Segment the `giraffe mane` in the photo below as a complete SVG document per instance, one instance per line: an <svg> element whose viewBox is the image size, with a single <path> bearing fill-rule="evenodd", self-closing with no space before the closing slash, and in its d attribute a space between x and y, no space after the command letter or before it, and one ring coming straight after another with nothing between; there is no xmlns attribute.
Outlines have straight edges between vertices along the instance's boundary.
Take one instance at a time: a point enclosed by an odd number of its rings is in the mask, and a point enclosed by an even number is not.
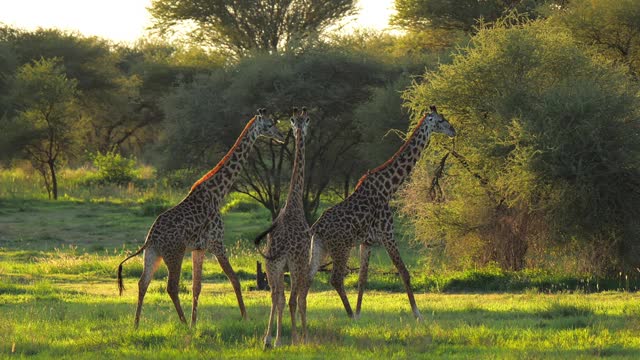
<svg viewBox="0 0 640 360"><path fill-rule="evenodd" d="M239 136L236 140L234 144L226 154L217 164L213 169L208 172L193 184L190 190L192 192L201 184L209 179L216 174L229 159L233 153L240 144L241 141L247 133L249 129L256 119L254 116L247 124Z"/></svg>
<svg viewBox="0 0 640 360"><path fill-rule="evenodd" d="M399 157L402 152L407 148L410 142L415 136L418 130L426 119L426 115L422 118L421 118L409 137L402 146L398 149L394 155L385 162L372 170L367 171L359 180L356 185L354 190L356 190L361 186L364 181L369 175L377 172L382 170L388 166Z"/></svg>

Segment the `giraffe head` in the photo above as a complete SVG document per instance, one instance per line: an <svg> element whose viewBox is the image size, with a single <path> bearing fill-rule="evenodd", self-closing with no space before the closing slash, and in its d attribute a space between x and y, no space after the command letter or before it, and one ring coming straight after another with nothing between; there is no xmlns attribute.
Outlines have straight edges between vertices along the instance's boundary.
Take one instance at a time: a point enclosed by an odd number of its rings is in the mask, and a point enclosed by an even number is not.
<svg viewBox="0 0 640 360"><path fill-rule="evenodd" d="M266 116L266 108L259 108L256 113L255 117L256 119L255 121L259 136L266 136L271 138L280 143L284 143L284 138L276 126L277 122L272 119Z"/></svg>
<svg viewBox="0 0 640 360"><path fill-rule="evenodd" d="M435 105L430 105L430 113L428 113L425 120L427 124L432 130L434 132L438 133L442 133L451 137L455 136L456 132L452 125L444 118L444 116L438 113Z"/></svg>
<svg viewBox="0 0 640 360"><path fill-rule="evenodd" d="M306 107L302 107L302 111L298 111L298 107L293 107L293 114L290 119L293 132L296 137L298 133L297 130L300 129L303 138L306 137L308 126L310 119Z"/></svg>

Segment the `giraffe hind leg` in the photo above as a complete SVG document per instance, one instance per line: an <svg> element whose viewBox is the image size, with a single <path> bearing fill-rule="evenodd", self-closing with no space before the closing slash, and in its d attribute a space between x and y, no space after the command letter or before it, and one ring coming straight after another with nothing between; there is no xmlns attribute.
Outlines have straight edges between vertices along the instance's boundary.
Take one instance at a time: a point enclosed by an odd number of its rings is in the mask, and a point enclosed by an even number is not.
<svg viewBox="0 0 640 360"><path fill-rule="evenodd" d="M135 318L134 323L135 328L138 327L144 298L147 291L149 285L162 259L162 257L158 255L156 251L152 246L144 250L144 256L143 271L138 283L139 294L138 295L138 300Z"/></svg>
<svg viewBox="0 0 640 360"><path fill-rule="evenodd" d="M416 304L410 281L410 275L404 263L401 258L395 242L385 242L385 247L392 261L396 267L403 281L414 317L419 321L422 321L422 317Z"/></svg>
<svg viewBox="0 0 640 360"><path fill-rule="evenodd" d="M173 303L178 314L179 318L181 322L186 323L184 313L180 304L179 293L179 283L181 272L181 268L182 262L184 255L184 251L169 259L165 258L165 262L167 265L169 274L168 275L167 291Z"/></svg>
<svg viewBox="0 0 640 360"><path fill-rule="evenodd" d="M296 314L297 310L298 300L298 293L299 285L298 283L300 279L298 277L295 273L295 271L290 271L291 281L291 288L289 302L289 307L291 319L291 337L292 343L298 342L297 341Z"/></svg>
<svg viewBox="0 0 640 360"><path fill-rule="evenodd" d="M245 321L247 318L246 309L243 300L240 283L236 274L228 260L223 250L221 251L217 251L214 253L219 264L232 285L235 293L242 317Z"/></svg>

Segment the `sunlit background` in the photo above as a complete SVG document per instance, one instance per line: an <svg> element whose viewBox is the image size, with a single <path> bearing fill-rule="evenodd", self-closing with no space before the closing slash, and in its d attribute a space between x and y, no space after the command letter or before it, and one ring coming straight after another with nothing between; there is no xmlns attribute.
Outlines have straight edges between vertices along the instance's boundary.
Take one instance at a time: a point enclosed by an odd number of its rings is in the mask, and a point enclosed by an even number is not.
<svg viewBox="0 0 640 360"><path fill-rule="evenodd" d="M57 28L65 30L76 31L89 36L93 35L110 39L119 42L133 42L145 35L145 30L151 23L150 16L146 9L151 4L151 0L112 0L108 1L96 0L3 0L0 9L0 23L33 31L39 27L46 28ZM393 0L359 0L360 12L356 19L344 29L348 31L356 27L383 30L388 27L388 19L393 9Z"/></svg>

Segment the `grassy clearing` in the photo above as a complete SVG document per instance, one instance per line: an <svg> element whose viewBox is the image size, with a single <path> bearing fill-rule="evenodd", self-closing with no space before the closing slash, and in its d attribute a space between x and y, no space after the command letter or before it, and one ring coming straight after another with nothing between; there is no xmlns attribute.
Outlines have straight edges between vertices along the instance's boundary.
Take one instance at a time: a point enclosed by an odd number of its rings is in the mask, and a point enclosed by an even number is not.
<svg viewBox="0 0 640 360"><path fill-rule="evenodd" d="M422 324L413 320L404 294L371 291L367 293L361 320L351 321L346 316L334 291L313 292L309 297L309 343L301 346L287 346L268 352L261 351L261 340L269 312L269 298L266 292L246 291L245 296L250 318L247 322L241 320L230 285L225 282L207 282L203 290L199 324L194 330L181 325L160 281L154 281L147 296L140 328L136 331L132 327L136 296L134 279L127 280L128 290L123 297L116 296L113 284L103 278L90 281L62 282L3 276L0 300L0 354L51 358L107 358L122 357L149 358L200 358L204 357L263 358L330 358L345 357L358 359L375 358L594 358L604 356L619 358L637 358L640 354L640 297L631 293L565 294L418 294L417 301L426 319ZM289 320L285 313L284 343L289 345ZM190 296L186 291L181 296L182 305L189 308Z"/></svg>
<svg viewBox="0 0 640 360"><path fill-rule="evenodd" d="M211 255L204 265L204 284L198 328L190 329L181 325L165 289L166 269L161 267L146 296L140 330L134 330L132 325L136 299L137 280L142 270L141 257L133 258L124 268L126 291L123 297L116 296L115 268L126 255L139 247L156 215L181 199L181 192L166 193L159 187L102 187L89 189L67 178L67 196L56 202L47 200L28 189L29 180L9 181L11 172L0 172L0 344L0 357L72 358L221 358L395 358L593 358L605 356L616 358L640 358L640 295L627 291L637 289L638 284L625 278L603 279L558 276L540 271L510 273L491 268L476 271L437 273L427 271L420 262L421 249L401 240L401 252L411 271L418 304L426 320L417 324L413 319L400 281L383 249L377 249L372 253L370 279L360 320L352 321L347 318L337 295L328 283L328 274L319 273L309 298L309 342L305 345L284 347L267 352L261 351L261 341L266 325L270 303L268 293L248 290L254 285L255 263L259 258L250 240L270 223L269 213L238 195L231 196L224 208L225 244L233 265L240 276L250 319L242 322L230 285ZM191 263L185 258L181 287L181 301L188 315L190 309ZM351 301L355 303L356 273L345 279ZM285 312L284 343L290 344L289 318ZM405 240L409 233L400 226L398 236ZM355 256L349 267L358 267ZM605 289L620 289L615 292L599 292Z"/></svg>

